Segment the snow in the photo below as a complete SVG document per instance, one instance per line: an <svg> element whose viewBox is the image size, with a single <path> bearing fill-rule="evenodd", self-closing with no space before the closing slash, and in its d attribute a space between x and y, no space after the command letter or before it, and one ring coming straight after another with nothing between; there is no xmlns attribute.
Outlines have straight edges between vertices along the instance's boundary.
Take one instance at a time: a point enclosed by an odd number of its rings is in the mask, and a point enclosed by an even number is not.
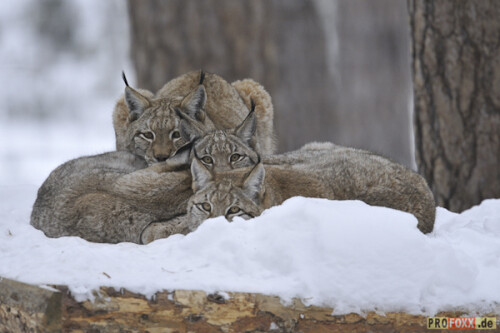
<svg viewBox="0 0 500 333"><path fill-rule="evenodd" d="M180 289L203 290L229 296L224 292L253 292L280 296L285 303L298 296L306 305L333 306L335 314L403 311L408 313L432 315L439 311L464 309L478 313L497 312L500 297L500 199L485 200L478 206L457 215L439 207L435 230L430 236L420 233L416 227L416 219L410 214L382 207L371 207L360 201L336 201L296 197L264 212L260 217L247 221L238 218L230 224L223 217L209 220L189 235L176 235L145 245L122 243L113 245L91 243L77 237L48 238L28 224L31 206L36 196L36 186L0 186L0 276L37 285L65 284L77 300L93 299L93 291L102 286L127 289L151 297L158 291Z"/></svg>

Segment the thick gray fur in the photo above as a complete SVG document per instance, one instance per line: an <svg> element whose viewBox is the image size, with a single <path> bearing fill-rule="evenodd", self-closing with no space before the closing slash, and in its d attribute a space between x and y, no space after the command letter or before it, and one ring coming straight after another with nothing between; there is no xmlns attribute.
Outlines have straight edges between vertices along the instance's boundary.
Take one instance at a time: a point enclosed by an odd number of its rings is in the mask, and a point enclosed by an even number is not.
<svg viewBox="0 0 500 333"><path fill-rule="evenodd" d="M178 232L185 233L196 229L205 219L223 215L230 220L235 216L247 218L260 215L264 209L280 204L285 200L293 196L317 197L338 200L361 200L371 205L388 207L412 213L418 220L417 227L424 233L432 232L435 218L435 204L433 196L425 180L415 172L395 162L367 151L339 146L329 143L310 143L298 150L283 154L264 157L260 164L249 148L240 146L230 149L220 149L216 147L232 147L236 141L233 136L215 132L197 141L207 143L199 146L191 167L195 194L190 198L187 209L188 215L176 219L175 227L154 223L144 230L144 243ZM235 150L251 156L242 168L219 171L216 165L211 167L200 160L204 152L213 158L214 162L225 161ZM241 211L234 215L228 214L228 209L237 203ZM199 206L206 201L212 206L211 212L205 212ZM214 134L218 138L214 142ZM219 154L211 154L214 150Z"/></svg>
<svg viewBox="0 0 500 333"><path fill-rule="evenodd" d="M239 205L241 216L258 216L263 210L282 203L286 199L295 196L326 198L336 200L361 200L371 205L393 208L414 214L418 221L417 227L424 233L432 232L435 218L435 203L432 193L423 177L403 166L368 151L323 144L323 148L319 149L309 146L287 154L274 156L271 164L260 163L253 167L226 172L214 173L205 168L199 161L193 160L192 171L195 194L189 199L188 210L190 227L192 231L206 218L224 215L228 218L228 209L233 205ZM213 208L208 212L198 208L202 202L208 202Z"/></svg>
<svg viewBox="0 0 500 333"><path fill-rule="evenodd" d="M166 221L186 212L186 202L192 194L190 173L186 171L159 173L152 169L146 167L145 161L130 153L122 151L78 158L65 163L53 171L38 191L38 195L33 207L31 218L31 224L45 233L48 237L79 236L89 241L113 243L122 242L140 242L140 234L147 225L155 221Z"/></svg>

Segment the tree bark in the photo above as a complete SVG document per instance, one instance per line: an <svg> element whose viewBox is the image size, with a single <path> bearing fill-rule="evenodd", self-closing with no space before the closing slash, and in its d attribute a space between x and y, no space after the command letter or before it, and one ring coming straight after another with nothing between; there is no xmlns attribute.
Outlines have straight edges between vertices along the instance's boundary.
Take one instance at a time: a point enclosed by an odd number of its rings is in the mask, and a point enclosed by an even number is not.
<svg viewBox="0 0 500 333"><path fill-rule="evenodd" d="M500 197L500 22L500 2L494 0L472 1L443 0L438 1L408 0L412 36L412 51L414 94L414 116L417 166L429 183L439 205L458 212L480 203L483 199Z"/></svg>

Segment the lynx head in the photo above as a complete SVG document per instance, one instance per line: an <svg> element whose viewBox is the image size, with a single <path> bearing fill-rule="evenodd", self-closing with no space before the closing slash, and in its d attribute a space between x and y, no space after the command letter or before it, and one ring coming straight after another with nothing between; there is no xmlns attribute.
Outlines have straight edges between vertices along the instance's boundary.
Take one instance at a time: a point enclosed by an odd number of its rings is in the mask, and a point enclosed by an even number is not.
<svg viewBox="0 0 500 333"><path fill-rule="evenodd" d="M128 145L127 149L137 155L144 157L147 163L151 165L155 163L164 161L174 155L181 148L189 143L181 134L181 119L178 114L185 114L198 122L197 126L199 131L208 131L214 129L213 123L206 116L204 109L206 98L206 91L202 84L203 74L200 83L196 89L185 97L181 102L172 98L154 98L146 97L136 90L130 87L127 82L125 76L123 76L126 85L125 92L125 101L129 112L128 119L129 125L126 133Z"/></svg>
<svg viewBox="0 0 500 333"><path fill-rule="evenodd" d="M204 134L198 121L195 120L184 114L179 115L184 118L181 127L181 134L185 141L194 142L192 149L192 158L199 160L210 172L222 172L256 165L261 160L254 148L256 125L256 119L254 110L255 106L252 102L252 107L246 119L237 127L231 130L217 130Z"/></svg>
<svg viewBox="0 0 500 333"><path fill-rule="evenodd" d="M198 159L193 159L191 166L191 170L193 181L192 185L194 194L190 199L188 203L189 227L191 231L196 229L203 221L209 218L220 216L225 216L230 222L236 216L248 219L260 215L263 210L261 202L264 194L264 186L265 170L262 164L260 163L253 167L222 173L215 174L208 170Z"/></svg>

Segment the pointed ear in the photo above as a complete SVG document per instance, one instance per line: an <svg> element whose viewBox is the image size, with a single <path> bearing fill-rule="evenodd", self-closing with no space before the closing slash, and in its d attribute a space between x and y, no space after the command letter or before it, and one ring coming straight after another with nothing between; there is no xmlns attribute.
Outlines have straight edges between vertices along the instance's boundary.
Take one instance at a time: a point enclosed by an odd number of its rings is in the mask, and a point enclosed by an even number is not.
<svg viewBox="0 0 500 333"><path fill-rule="evenodd" d="M134 89L128 86L125 89L125 101L130 112L129 117L129 121L134 121L139 118L139 117L143 112L146 108L150 106L150 102L148 98L144 96Z"/></svg>
<svg viewBox="0 0 500 333"><path fill-rule="evenodd" d="M187 141L191 142L197 139L202 136L205 131L203 129L203 124L193 119L181 111L176 107L174 110L177 116L181 119L180 126L180 130L182 138Z"/></svg>
<svg viewBox="0 0 500 333"><path fill-rule="evenodd" d="M193 192L196 192L204 188L213 178L210 172L197 158L193 158L191 163L192 185Z"/></svg>
<svg viewBox="0 0 500 333"><path fill-rule="evenodd" d="M258 163L252 170L245 180L243 186L243 190L246 195L250 197L253 201L259 202L264 189L265 169L262 163Z"/></svg>
<svg viewBox="0 0 500 333"><path fill-rule="evenodd" d="M202 133L199 129L188 122L184 120L182 120L180 126L180 131L182 138L188 142L192 142L201 137Z"/></svg>
<svg viewBox="0 0 500 333"><path fill-rule="evenodd" d="M204 109L206 101L206 91L204 85L199 85L197 89L184 98L184 99L181 103L181 107L190 117L204 123L205 117L205 113Z"/></svg>
<svg viewBox="0 0 500 333"><path fill-rule="evenodd" d="M189 166L191 150L190 148L185 146L185 148L180 148L175 154L175 155L169 158L164 162L167 167L167 170L171 171L183 169L187 169Z"/></svg>
<svg viewBox="0 0 500 333"><path fill-rule="evenodd" d="M255 112L252 110L245 119L235 130L235 135L239 137L241 139L249 146L251 145L252 139L256 131L256 123Z"/></svg>

